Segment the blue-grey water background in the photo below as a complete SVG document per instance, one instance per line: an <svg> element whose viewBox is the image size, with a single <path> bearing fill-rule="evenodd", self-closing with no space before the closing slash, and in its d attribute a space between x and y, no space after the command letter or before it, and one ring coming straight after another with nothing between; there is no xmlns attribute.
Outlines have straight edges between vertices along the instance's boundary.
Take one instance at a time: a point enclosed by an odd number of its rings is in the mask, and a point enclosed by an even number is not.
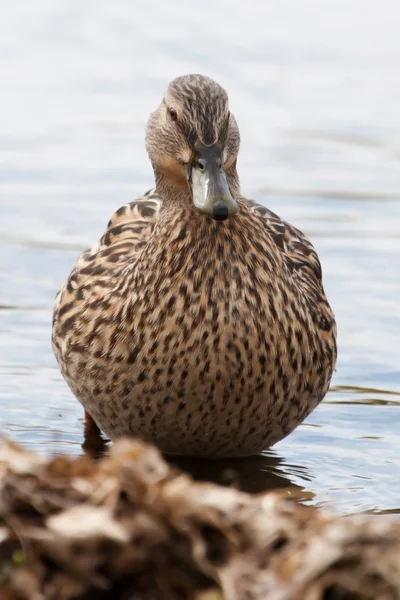
<svg viewBox="0 0 400 600"><path fill-rule="evenodd" d="M239 164L243 192L267 206L307 233L320 254L326 291L338 318L339 358L331 390L322 404L290 437L278 444L256 470L273 471L278 479L304 489L313 504L331 503L334 509L345 512L364 510L400 513L399 442L400 394L400 164L400 6L397 0L283 0L234 3L222 0L187 3L182 0L135 2L128 1L24 0L1 4L0 36L0 430L39 452L82 452L82 410L61 377L49 346L53 297L79 252L99 238L113 210L152 187L152 171L143 145L146 117L158 104L170 78L195 71L214 77L227 89L243 136Z"/></svg>

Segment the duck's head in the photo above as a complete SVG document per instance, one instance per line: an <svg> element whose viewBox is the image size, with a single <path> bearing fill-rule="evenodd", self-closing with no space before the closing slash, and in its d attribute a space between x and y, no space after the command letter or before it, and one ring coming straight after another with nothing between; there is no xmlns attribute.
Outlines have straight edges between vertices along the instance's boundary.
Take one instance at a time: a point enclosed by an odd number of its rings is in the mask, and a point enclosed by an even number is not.
<svg viewBox="0 0 400 600"><path fill-rule="evenodd" d="M232 216L238 211L239 207L232 194L232 189L237 183L236 162L240 141L239 131L235 119L229 110L227 94L223 88L210 78L199 75L188 75L177 78L171 82L158 109L151 115L147 126L146 143L147 150L157 176L166 181L170 187L189 187L193 203L198 211L217 220L224 220Z"/></svg>

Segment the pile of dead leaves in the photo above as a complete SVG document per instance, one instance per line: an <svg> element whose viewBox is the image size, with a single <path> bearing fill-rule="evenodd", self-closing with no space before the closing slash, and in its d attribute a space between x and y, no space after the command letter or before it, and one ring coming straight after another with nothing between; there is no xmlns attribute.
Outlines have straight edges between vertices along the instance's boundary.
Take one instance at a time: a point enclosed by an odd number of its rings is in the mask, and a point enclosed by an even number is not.
<svg viewBox="0 0 400 600"><path fill-rule="evenodd" d="M113 446L108 457L96 462L86 456L75 459L66 457L44 460L4 440L0 447L0 599L5 600L70 600L74 599L175 600L346 600L355 599L392 600L400 598L400 525L382 517L362 516L331 518L273 492L254 496L208 483L195 483L188 476L172 472L155 448L138 442L120 441Z"/></svg>

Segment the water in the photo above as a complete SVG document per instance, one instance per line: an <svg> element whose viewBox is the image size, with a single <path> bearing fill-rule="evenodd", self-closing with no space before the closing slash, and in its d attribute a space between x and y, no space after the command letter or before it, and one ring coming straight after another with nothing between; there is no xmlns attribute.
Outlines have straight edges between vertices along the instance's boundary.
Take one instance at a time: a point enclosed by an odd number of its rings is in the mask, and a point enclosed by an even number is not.
<svg viewBox="0 0 400 600"><path fill-rule="evenodd" d="M147 0L145 7L123 0L107 2L65 0L3 3L0 27L0 427L3 432L39 452L82 452L82 410L62 379L49 346L53 297L79 252L99 237L114 210L152 186L152 175L143 142L147 114L156 107L169 80L182 73L199 72L212 76L226 87L241 130L242 144L239 166L243 191L308 233L321 256L326 292L336 313L339 329L339 358L331 389L324 402L290 437L275 446L273 450L239 468L243 485L250 490L293 484L309 502L347 513L363 510L399 514L400 481L398 477L398 425L400 414L400 271L398 266L400 253L400 39L398 35L400 10L397 0L372 1L302 0L236 3L205 1L189 5L184 1Z"/></svg>

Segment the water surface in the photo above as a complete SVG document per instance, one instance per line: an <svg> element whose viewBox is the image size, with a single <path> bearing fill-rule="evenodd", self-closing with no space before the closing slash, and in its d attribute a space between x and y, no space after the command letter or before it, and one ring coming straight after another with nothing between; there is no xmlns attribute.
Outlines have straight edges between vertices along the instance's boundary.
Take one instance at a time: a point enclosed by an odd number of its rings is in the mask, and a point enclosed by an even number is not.
<svg viewBox="0 0 400 600"><path fill-rule="evenodd" d="M52 299L79 252L99 237L113 211L152 186L152 174L143 143L146 116L158 105L168 80L183 73L200 72L215 78L227 88L243 136L239 165L243 191L306 232L320 253L326 290L337 317L339 332L339 359L331 390L320 407L290 436L271 451L242 467L241 481L249 490L293 484L314 504L330 502L337 511L400 512L398 423L400 416L400 273L399 266L400 246L400 50L398 2L318 0L247 3L210 2L197 3L149 1L143 6L122 0L107 3L39 0L4 4L0 26L0 429L29 448L50 453L62 451L80 454L82 438L82 410L61 378L50 348Z"/></svg>

